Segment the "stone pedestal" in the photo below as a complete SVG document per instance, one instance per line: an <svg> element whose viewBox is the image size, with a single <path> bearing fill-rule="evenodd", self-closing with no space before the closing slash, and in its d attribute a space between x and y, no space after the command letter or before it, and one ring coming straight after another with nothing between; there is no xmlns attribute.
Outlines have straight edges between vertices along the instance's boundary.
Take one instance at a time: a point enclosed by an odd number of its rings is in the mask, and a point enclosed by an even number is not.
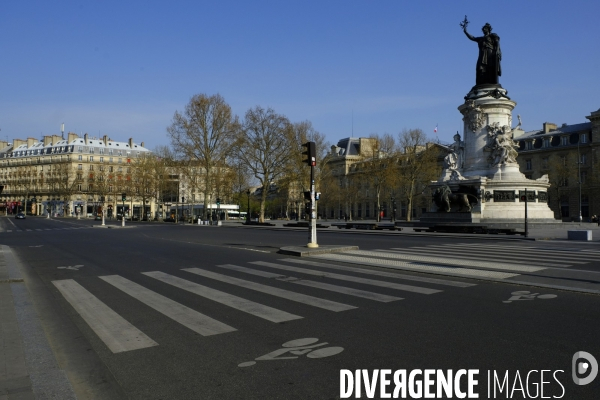
<svg viewBox="0 0 600 400"><path fill-rule="evenodd" d="M549 183L546 176L537 180L527 179L520 171L516 158L517 154L512 135L512 112L517 104L507 96L507 91L499 85L479 85L472 88L465 98L465 102L457 108L463 116L464 123L462 140L460 146L463 153L458 167L446 167L439 180L430 185L432 191L446 184L456 194L466 194L472 206L468 216L455 214L458 210L453 209L452 212L458 220L485 223L504 223L522 221L525 215L525 203L521 198L527 188L528 219L534 222L555 222L553 213L547 205ZM441 222L449 219L444 211L438 210L434 203L432 212L424 214L422 220L432 220L436 218ZM457 151L455 143L453 150Z"/></svg>

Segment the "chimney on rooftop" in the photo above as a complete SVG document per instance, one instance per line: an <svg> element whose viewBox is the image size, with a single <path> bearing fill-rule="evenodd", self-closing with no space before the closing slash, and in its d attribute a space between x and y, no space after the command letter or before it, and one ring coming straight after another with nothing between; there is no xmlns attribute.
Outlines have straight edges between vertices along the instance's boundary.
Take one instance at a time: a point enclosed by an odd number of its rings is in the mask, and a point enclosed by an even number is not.
<svg viewBox="0 0 600 400"><path fill-rule="evenodd" d="M557 125L554 123L547 122L543 123L543 129L544 133L548 133L557 129Z"/></svg>

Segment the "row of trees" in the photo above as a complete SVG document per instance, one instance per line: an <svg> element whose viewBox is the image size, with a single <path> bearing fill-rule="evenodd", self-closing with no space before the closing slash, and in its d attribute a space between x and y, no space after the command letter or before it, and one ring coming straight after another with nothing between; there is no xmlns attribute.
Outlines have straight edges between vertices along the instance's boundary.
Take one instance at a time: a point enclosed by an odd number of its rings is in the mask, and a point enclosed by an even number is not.
<svg viewBox="0 0 600 400"><path fill-rule="evenodd" d="M272 201L273 185L277 184L277 201L287 216L290 206L303 201L302 193L310 188L308 171L302 161L302 144L308 141L316 142L317 164L315 171L315 184L322 197L319 206L338 204L352 204L363 198L376 198L379 208L379 199L391 193L408 203L408 209L412 209L412 203L423 191L430 180L437 178L438 148L428 147L428 139L421 130L404 130L395 139L392 135L372 136L369 141L370 146L361 150L361 156L354 161L358 167L350 174L336 169L336 155L328 151L329 144L325 142L323 135L316 131L308 121L292 123L284 116L258 106L248 110L242 120L233 114L230 107L220 95L199 94L192 97L183 112L176 112L171 125L167 129L172 145L174 159L181 163L187 162L199 167L198 181L195 190L202 193L206 210L209 202L216 197L226 198L228 189L232 200L242 204L241 197L246 189L254 184L259 186L260 203L259 221L264 221L267 202ZM193 170L184 168L180 170L184 180L197 182L190 175Z"/></svg>
<svg viewBox="0 0 600 400"><path fill-rule="evenodd" d="M430 196L427 189L430 181L437 179L440 173L439 160L440 155L444 154L437 145L432 144L421 129L407 129L399 133L397 137L388 134L380 135L372 135L369 139L368 146L362 146L360 156L353 163L349 173L344 175L338 174L328 174L326 182L322 187L325 193L323 205L335 209L342 208L350 218L353 213L353 205L363 203L373 203L375 215L379 218L379 212L383 199L392 199L405 207L407 220L411 221L413 208L417 207L417 200L428 201Z"/></svg>
<svg viewBox="0 0 600 400"><path fill-rule="evenodd" d="M250 186L259 185L260 202L259 221L264 222L267 202L272 186L277 183L278 193L288 196L295 192L300 192L308 188L308 178L302 166L301 153L301 144L307 141L316 141L321 160L326 146L322 135L313 129L310 122L291 123L289 119L271 109L265 109L259 106L249 109L241 121L232 112L230 107L219 94L212 96L201 94L192 97L183 112L176 112L171 125L166 129L171 141L175 163L190 163L190 166L198 167L198 179L189 175L194 170L189 168L181 168L181 178L188 182L195 182L195 193L202 193L205 213L209 210L207 205L217 197L240 203L243 195Z"/></svg>

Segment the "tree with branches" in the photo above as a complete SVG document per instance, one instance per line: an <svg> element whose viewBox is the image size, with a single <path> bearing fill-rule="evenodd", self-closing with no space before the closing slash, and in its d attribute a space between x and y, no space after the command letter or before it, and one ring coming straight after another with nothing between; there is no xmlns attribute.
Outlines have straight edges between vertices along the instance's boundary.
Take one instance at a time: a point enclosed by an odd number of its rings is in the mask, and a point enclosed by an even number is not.
<svg viewBox="0 0 600 400"><path fill-rule="evenodd" d="M204 218L207 219L208 204L213 193L216 168L222 165L226 164L238 137L239 125L237 117L232 114L230 107L220 95L212 95L198 94L191 98L183 113L175 112L172 123L167 129L174 151L202 168L203 178Z"/></svg>
<svg viewBox="0 0 600 400"><path fill-rule="evenodd" d="M291 125L288 119L284 116L276 113L271 109L265 109L258 106L246 112L245 119L239 132L237 150L237 157L260 184L262 189L260 203L259 222L264 222L265 208L268 193L273 182L284 174L287 161L290 154L290 145L289 141Z"/></svg>

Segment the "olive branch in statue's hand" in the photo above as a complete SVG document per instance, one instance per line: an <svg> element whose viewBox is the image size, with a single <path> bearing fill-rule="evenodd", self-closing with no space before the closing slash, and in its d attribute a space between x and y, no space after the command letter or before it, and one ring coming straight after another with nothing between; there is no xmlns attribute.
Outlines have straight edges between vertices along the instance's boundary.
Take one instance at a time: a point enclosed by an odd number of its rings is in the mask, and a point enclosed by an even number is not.
<svg viewBox="0 0 600 400"><path fill-rule="evenodd" d="M466 14L464 19L460 24L461 28L463 28L463 30L466 30L467 27L469 22L467 19L467 18Z"/></svg>

